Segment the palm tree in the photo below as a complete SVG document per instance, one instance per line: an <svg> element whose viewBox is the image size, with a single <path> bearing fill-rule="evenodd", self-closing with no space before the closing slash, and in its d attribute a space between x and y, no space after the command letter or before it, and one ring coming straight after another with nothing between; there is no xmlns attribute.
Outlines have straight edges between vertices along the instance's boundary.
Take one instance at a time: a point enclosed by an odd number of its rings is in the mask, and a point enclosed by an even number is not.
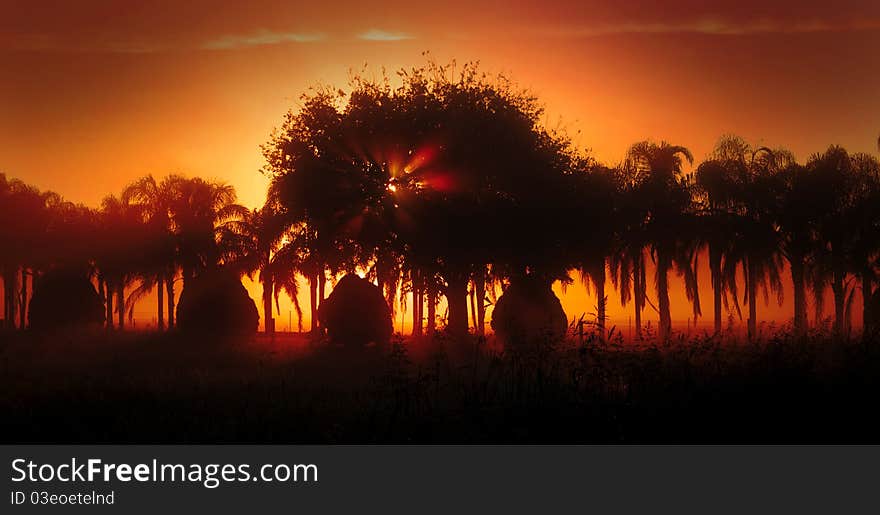
<svg viewBox="0 0 880 515"><path fill-rule="evenodd" d="M608 275L609 261L617 245L616 238L620 231L616 209L619 193L619 188L617 171L601 165L589 158L575 160L574 167L577 172L575 176L578 180L576 184L579 188L577 201L583 206L575 220L570 221L576 226L587 225L590 237L581 239L573 251L581 257L577 264L581 282L589 292L592 285L597 298L596 311L596 326L600 339L605 337L607 314L606 279Z"/></svg>
<svg viewBox="0 0 880 515"><path fill-rule="evenodd" d="M851 289L848 283L848 277L854 269L849 253L861 224L853 218L857 211L859 192L859 175L855 170L853 160L846 150L839 146L832 146L823 153L812 155L806 166L811 178L816 181L817 201L820 208L817 218L818 251L815 257L816 263L816 272L813 285L817 299L820 299L826 285L830 282L834 300L834 334L838 337L842 337L846 326L848 298L851 298ZM860 263L857 271L863 270L865 265Z"/></svg>
<svg viewBox="0 0 880 515"><path fill-rule="evenodd" d="M754 339L757 335L757 293L759 286L763 289L765 302L771 292L775 293L780 304L782 300L782 286L780 272L782 265L782 241L776 212L779 204L778 191L779 172L795 162L789 151L781 150L772 150L766 147L752 149L747 143L737 147L739 154L730 157L739 162L742 171L734 188L734 199L732 210L735 237L724 266L724 276L736 302L736 279L737 267L741 266L745 281L745 299L749 307L748 326L748 337Z"/></svg>
<svg viewBox="0 0 880 515"><path fill-rule="evenodd" d="M97 243L97 266L106 288L105 294L108 330L113 328L112 314L116 311L118 328L124 330L126 314L132 303L126 297L126 289L132 285L137 277L137 272L142 262L144 245L143 216L138 205L131 204L113 195L109 195L102 200L100 215L100 238ZM116 305L114 310L114 294Z"/></svg>
<svg viewBox="0 0 880 515"><path fill-rule="evenodd" d="M695 225L689 179L683 176L683 163L693 164L693 157L687 148L662 142L658 144L644 141L634 144L628 151L625 164L637 186L635 190L636 196L647 208L647 218L644 229L651 253L656 266L655 282L658 298L658 310L660 315L659 338L666 341L671 335L671 322L668 274L674 267L685 280L686 293L693 304L695 318L701 313L696 282L696 264L697 248L693 241L681 237L693 231Z"/></svg>
<svg viewBox="0 0 880 515"><path fill-rule="evenodd" d="M201 272L215 268L221 263L226 243L223 237L229 233L227 225L234 223L249 215L248 209L236 203L237 196L233 187L224 183L207 181L200 178L187 179L176 177L170 180L174 191L170 205L171 218L177 243L178 260L182 268L184 285ZM235 246L235 242L231 240L230 245Z"/></svg>
<svg viewBox="0 0 880 515"><path fill-rule="evenodd" d="M807 316L807 300L806 296L808 268L812 258L817 253L816 226L816 208L819 197L815 187L816 183L802 165L792 163L777 174L777 208L775 212L775 218L779 228L779 234L782 254L789 263L794 299L793 327L796 335L804 335L808 327Z"/></svg>
<svg viewBox="0 0 880 515"><path fill-rule="evenodd" d="M4 249L0 259L0 275L3 279L4 289L5 322L9 328L15 328L17 317L19 329L27 328L27 315L29 295L28 286L47 263L45 249L49 241L46 237L53 214L53 207L60 202L60 197L52 192L42 192L35 187L16 179L7 179L5 175L0 174L0 223L3 227L0 231L0 245Z"/></svg>
<svg viewBox="0 0 880 515"><path fill-rule="evenodd" d="M729 256L731 245L735 238L735 200L739 186L743 183L743 178L746 174L745 165L741 157L745 153L748 146L742 139L735 136L722 136L709 158L698 166L695 176L696 193L695 197L700 207L700 236L708 249L713 294L714 322L714 334L720 334L722 326L722 307L726 302L726 294L729 289L722 272L723 259Z"/></svg>
<svg viewBox="0 0 880 515"><path fill-rule="evenodd" d="M848 219L852 221L851 225L852 231L848 252L852 272L860 276L863 306L863 334L870 334L875 322L870 311L870 303L873 293L873 285L877 279L877 268L880 263L880 215L880 161L873 156L866 154L854 154L852 159L856 185L850 206Z"/></svg>
<svg viewBox="0 0 880 515"><path fill-rule="evenodd" d="M176 176L169 176L158 182L151 174L135 181L124 189L121 197L124 202L138 205L145 218L144 222L148 228L148 236L150 244L148 253L149 257L142 274L142 290L146 291L155 286L157 294L157 328L161 331L165 328L164 314L167 306L169 330L174 324L174 278L176 274L175 256L176 252L171 215L171 208L175 194L175 187L182 179ZM164 299L166 292L168 296L167 304Z"/></svg>
<svg viewBox="0 0 880 515"><path fill-rule="evenodd" d="M301 310L298 299L297 273L300 267L289 258L294 256L286 246L290 246L289 233L283 218L271 202L267 202L261 209L255 209L251 211L239 221L232 222L224 227L225 239L232 244L228 246L226 260L232 268L245 275L251 276L258 272L262 288L262 299L264 314L264 330L269 336L275 333L275 322L273 316L273 297L277 306L279 292L283 290L291 297L299 319L301 319Z"/></svg>

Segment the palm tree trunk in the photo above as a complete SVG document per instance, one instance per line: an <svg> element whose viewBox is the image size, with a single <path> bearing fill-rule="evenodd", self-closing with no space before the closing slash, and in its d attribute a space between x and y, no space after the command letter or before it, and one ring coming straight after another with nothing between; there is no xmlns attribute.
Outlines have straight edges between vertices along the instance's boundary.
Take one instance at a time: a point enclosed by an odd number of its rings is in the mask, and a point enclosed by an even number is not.
<svg viewBox="0 0 880 515"><path fill-rule="evenodd" d="M637 340L642 340L642 331L641 314L644 303L645 285L645 274L641 256L637 256L633 261L633 296L634 312L635 336Z"/></svg>
<svg viewBox="0 0 880 515"><path fill-rule="evenodd" d="M165 282L167 298L168 318L168 328L169 330L173 328L175 324L175 302L174 279L175 271L172 269L170 274L166 278L166 284Z"/></svg>
<svg viewBox="0 0 880 515"><path fill-rule="evenodd" d="M748 336L749 340L754 340L757 336L757 312L756 301L757 283L757 267L753 264L753 260L751 257L747 259L747 291L749 308L748 329Z"/></svg>
<svg viewBox="0 0 880 515"><path fill-rule="evenodd" d="M477 278L476 276L475 290L477 305L477 320L476 331L479 336L485 336L485 321L486 307L485 303L486 295L486 274L485 267L481 267L481 272Z"/></svg>
<svg viewBox="0 0 880 515"><path fill-rule="evenodd" d="M863 320L863 334L865 335L869 334L876 324L876 320L872 319L871 307L873 274L870 269L865 269L862 274Z"/></svg>
<svg viewBox="0 0 880 515"><path fill-rule="evenodd" d="M267 277L262 282L262 296L264 320L264 332L268 335L274 335L275 330L275 326L273 314L272 298L273 288L273 281Z"/></svg>
<svg viewBox="0 0 880 515"><path fill-rule="evenodd" d="M475 282L471 280L471 287L469 290L468 294L470 302L470 310L471 320L476 333L477 323L476 300L476 291Z"/></svg>
<svg viewBox="0 0 880 515"><path fill-rule="evenodd" d="M433 287L429 285L427 288L427 304L428 302L427 310L426 333L429 338L433 337L435 330L436 308L436 293Z"/></svg>
<svg viewBox="0 0 880 515"><path fill-rule="evenodd" d="M838 267L834 268L832 282L832 289L834 298L835 312L835 317L833 327L834 336L838 338L842 337L844 332L845 302L845 296L844 279L845 273Z"/></svg>
<svg viewBox="0 0 880 515"><path fill-rule="evenodd" d="M594 274L593 280L595 284L597 295L597 326L600 338L604 340L605 339L606 319L606 305L605 282L605 261L603 257L601 262L601 266L597 268Z"/></svg>
<svg viewBox="0 0 880 515"><path fill-rule="evenodd" d="M709 249L710 259L710 268L713 292L714 326L714 333L717 335L721 333L722 327L722 274L721 270L722 260L721 252L714 245L710 245Z"/></svg>
<svg viewBox="0 0 880 515"><path fill-rule="evenodd" d="M107 327L111 332L114 328L114 302L113 298L114 294L114 290L110 280L105 282L105 288L106 310L107 310L106 317Z"/></svg>
<svg viewBox="0 0 880 515"><path fill-rule="evenodd" d="M446 294L448 306L448 328L452 336L461 337L467 336L468 332L467 286L467 275L462 273L454 272L449 274L448 273Z"/></svg>
<svg viewBox="0 0 880 515"><path fill-rule="evenodd" d="M6 327L10 329L15 329L16 301L16 297L17 267L10 267L5 270L3 275L4 289L4 316Z"/></svg>
<svg viewBox="0 0 880 515"><path fill-rule="evenodd" d="M665 251L659 251L657 258L657 264L656 281L658 297L658 308L660 312L660 320L659 335L661 340L665 341L669 339L671 335L671 323L670 304L668 286L668 273L670 266L669 259Z"/></svg>
<svg viewBox="0 0 880 515"><path fill-rule="evenodd" d="M418 337L422 335L422 305L421 307L422 290L420 282L420 273L416 270L411 271L412 299L412 331L411 333L413 337Z"/></svg>
<svg viewBox="0 0 880 515"><path fill-rule="evenodd" d="M311 316L310 330L314 334L318 329L317 301L318 289L318 274L313 274L309 279L310 308Z"/></svg>
<svg viewBox="0 0 880 515"><path fill-rule="evenodd" d="M157 327L158 331L164 331L164 311L165 307L164 298L164 283L163 275L159 274L157 278Z"/></svg>
<svg viewBox="0 0 880 515"><path fill-rule="evenodd" d="M19 320L20 318L19 326L22 330L26 329L27 325L28 291L26 268L22 266L21 273L21 294L19 308Z"/></svg>
<svg viewBox="0 0 880 515"><path fill-rule="evenodd" d="M3 301L4 305L3 314L3 323L0 329L4 329L8 324L9 320L8 315L8 293L9 289L5 267L0 275L0 280L2 280L3 286Z"/></svg>
<svg viewBox="0 0 880 515"><path fill-rule="evenodd" d="M125 322L125 307L124 286L121 284L117 290L117 305L118 323L118 327L120 330L124 330Z"/></svg>
<svg viewBox="0 0 880 515"><path fill-rule="evenodd" d="M790 257L791 276L793 284L794 298L794 318L793 323L795 335L801 336L806 333L807 325L807 314L806 293L804 264L804 260L803 256L798 255Z"/></svg>
<svg viewBox="0 0 880 515"><path fill-rule="evenodd" d="M318 288L317 309L320 310L320 305L324 302L325 298L325 291L327 279L323 268L318 275Z"/></svg>

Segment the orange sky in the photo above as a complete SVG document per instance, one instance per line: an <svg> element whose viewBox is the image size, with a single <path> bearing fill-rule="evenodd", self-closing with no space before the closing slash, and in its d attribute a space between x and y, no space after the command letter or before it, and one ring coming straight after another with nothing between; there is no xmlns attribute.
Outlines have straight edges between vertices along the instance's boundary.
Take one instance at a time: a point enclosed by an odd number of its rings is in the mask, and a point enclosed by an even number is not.
<svg viewBox="0 0 880 515"><path fill-rule="evenodd" d="M258 148L304 90L317 82L345 86L349 68L394 69L423 62L422 51L429 51L438 60L480 60L486 70L505 72L536 92L548 108L547 123L563 126L603 161L618 162L631 142L649 137L686 145L701 160L721 133L734 132L752 141L790 147L801 160L835 142L853 151L874 151L880 124L880 3L859 1L811 2L720 1L618 2L438 2L428 7L415 2L231 2L119 1L35 2L0 0L0 171L92 206L139 175L178 172L222 179L236 186L243 204L254 207L262 201L267 181L257 172L263 162ZM568 298L585 296L577 287L566 294L571 313L585 310ZM680 305L673 317L685 321L689 309ZM768 314L787 318L788 307ZM149 304L136 310L149 320Z"/></svg>

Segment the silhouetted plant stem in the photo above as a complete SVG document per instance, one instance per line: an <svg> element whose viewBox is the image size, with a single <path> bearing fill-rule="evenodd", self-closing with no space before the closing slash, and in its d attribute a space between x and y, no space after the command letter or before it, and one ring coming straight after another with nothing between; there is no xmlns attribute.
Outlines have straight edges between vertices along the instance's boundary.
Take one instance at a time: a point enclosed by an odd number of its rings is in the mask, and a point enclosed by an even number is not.
<svg viewBox="0 0 880 515"><path fill-rule="evenodd" d="M436 294L433 286L429 284L427 288L428 289L427 296L427 304L428 302L427 310L426 331L427 337L433 337L435 331L436 309Z"/></svg>
<svg viewBox="0 0 880 515"><path fill-rule="evenodd" d="M475 287L475 293L477 304L477 322L476 327L478 335L483 336L485 332L486 296L486 270L484 265L476 278Z"/></svg>
<svg viewBox="0 0 880 515"><path fill-rule="evenodd" d="M23 330L26 328L27 319L28 297L27 274L27 269L22 266L21 273L21 292L19 312L19 316L20 320L19 324L19 328Z"/></svg>
<svg viewBox="0 0 880 515"><path fill-rule="evenodd" d="M594 276L594 280L597 296L597 325L599 337L604 340L605 336L606 305L605 284L605 259L602 257L600 266L597 269Z"/></svg>
<svg viewBox="0 0 880 515"><path fill-rule="evenodd" d="M164 331L164 312L165 308L164 295L164 279L162 274L160 273L157 278L157 327L159 331Z"/></svg>
<svg viewBox="0 0 880 515"><path fill-rule="evenodd" d="M658 306L660 318L659 336L662 342L668 340L671 335L671 324L670 303L668 287L668 273L671 266L669 258L664 250L658 250L657 257L657 267L656 278L658 298Z"/></svg>
<svg viewBox="0 0 880 515"><path fill-rule="evenodd" d="M466 336L468 332L467 286L468 279L466 274L458 272L448 273L446 294L448 305L448 327L451 334L455 336Z"/></svg>
<svg viewBox="0 0 880 515"><path fill-rule="evenodd" d="M807 314L805 274L804 260L802 256L794 256L790 258L791 277L793 282L794 300L794 317L793 322L795 334L802 337L806 332L807 326Z"/></svg>
<svg viewBox="0 0 880 515"><path fill-rule="evenodd" d="M104 296L106 304L106 326L109 331L112 331L114 327L113 318L114 313L113 306L113 291L111 285L109 281L104 281Z"/></svg>
<svg viewBox="0 0 880 515"><path fill-rule="evenodd" d="M170 273L166 279L166 287L168 314L168 328L169 330L173 328L175 324L175 303L174 294L175 296L174 282L175 270L172 268Z"/></svg>
<svg viewBox="0 0 880 515"><path fill-rule="evenodd" d="M116 306L118 318L118 326L120 330L124 330L125 322L125 303L124 286L119 285L116 292L117 298L117 306Z"/></svg>
<svg viewBox="0 0 880 515"><path fill-rule="evenodd" d="M318 307L317 303L318 289L318 274L312 274L309 278L310 311L311 315L310 329L313 333L317 331L318 327L318 316L317 311Z"/></svg>
<svg viewBox="0 0 880 515"><path fill-rule="evenodd" d="M754 340L757 336L757 308L756 304L757 282L757 267L753 259L749 257L746 264L747 270L747 279L746 283L749 308L748 329L748 336L750 340Z"/></svg>
<svg viewBox="0 0 880 515"><path fill-rule="evenodd" d="M845 288L844 283L845 273L839 266L835 266L832 279L832 290L834 299L835 313L835 317L833 327L834 336L840 338L843 334L844 328L845 306Z"/></svg>
<svg viewBox="0 0 880 515"><path fill-rule="evenodd" d="M709 245L710 262L710 269L713 292L713 306L714 334L719 335L722 329L722 256L716 245Z"/></svg>
<svg viewBox="0 0 880 515"><path fill-rule="evenodd" d="M422 296L421 273L417 270L412 270L411 275L412 305L412 330L411 334L415 337L418 337L422 335Z"/></svg>
<svg viewBox="0 0 880 515"><path fill-rule="evenodd" d="M643 260L641 253L633 259L633 294L635 333L636 340L642 340L642 330L641 315L645 302L645 272Z"/></svg>
<svg viewBox="0 0 880 515"><path fill-rule="evenodd" d="M275 330L274 318L272 308L272 295L274 287L272 279L268 273L261 273L262 285L262 298L264 314L264 332L268 335L273 335Z"/></svg>

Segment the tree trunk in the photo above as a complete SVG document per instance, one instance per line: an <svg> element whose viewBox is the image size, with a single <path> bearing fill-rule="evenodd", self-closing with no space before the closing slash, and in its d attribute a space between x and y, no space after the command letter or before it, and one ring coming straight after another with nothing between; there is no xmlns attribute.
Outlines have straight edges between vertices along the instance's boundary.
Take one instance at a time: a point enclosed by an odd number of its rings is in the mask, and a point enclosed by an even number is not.
<svg viewBox="0 0 880 515"><path fill-rule="evenodd" d="M661 341L667 341L671 335L671 321L670 304L668 286L668 272L670 268L669 259L665 252L658 252L657 261L657 280L658 306L660 318L659 335Z"/></svg>
<svg viewBox="0 0 880 515"><path fill-rule="evenodd" d="M475 332L477 332L477 322L476 301L475 282L471 280L471 286L469 290L468 295L470 303L470 319L472 324L475 329Z"/></svg>
<svg viewBox="0 0 880 515"><path fill-rule="evenodd" d="M714 332L717 336L722 330L722 295L723 291L722 284L722 273L721 269L722 263L722 256L720 251L715 246L710 245L709 251L710 257L710 267L713 293L714 325Z"/></svg>
<svg viewBox="0 0 880 515"><path fill-rule="evenodd" d="M595 272L593 280L595 284L597 296L597 328L599 333L599 337L604 340L606 333L606 306L605 283L605 261L603 257L600 267Z"/></svg>
<svg viewBox="0 0 880 515"><path fill-rule="evenodd" d="M756 305L757 301L757 270L753 263L752 258L747 258L747 291L749 308L748 327L748 336L749 340L754 340L757 336L757 309Z"/></svg>
<svg viewBox="0 0 880 515"><path fill-rule="evenodd" d="M422 335L422 290L420 280L420 274L417 270L413 270L411 274L412 298L412 331L411 333L413 337L418 337Z"/></svg>
<svg viewBox="0 0 880 515"><path fill-rule="evenodd" d="M477 305L477 321L476 330L478 335L484 336L485 334L486 295L486 276L485 267L482 267L480 275L476 278L475 289Z"/></svg>
<svg viewBox="0 0 880 515"><path fill-rule="evenodd" d="M26 268L22 267L21 272L21 298L19 306L19 328L23 330L27 328L28 288L26 270Z"/></svg>
<svg viewBox="0 0 880 515"><path fill-rule="evenodd" d="M867 336L874 328L877 321L872 318L871 308L872 290L872 271L868 269L862 272L862 278L863 315L863 334Z"/></svg>
<svg viewBox="0 0 880 515"><path fill-rule="evenodd" d="M16 297L17 267L12 267L4 270L3 278L4 286L4 321L8 329L15 329L16 302Z"/></svg>
<svg viewBox="0 0 880 515"><path fill-rule="evenodd" d="M842 337L844 332L845 302L845 295L844 278L845 274L838 266L833 272L832 287L835 309L835 316L833 326L833 331L836 338Z"/></svg>
<svg viewBox="0 0 880 515"><path fill-rule="evenodd" d="M111 285L110 281L105 281L105 291L106 313L106 325L108 330L112 331L114 328L113 318L114 314L113 303L113 289Z"/></svg>
<svg viewBox="0 0 880 515"><path fill-rule="evenodd" d="M168 314L168 328L169 330L173 328L175 324L175 301L174 294L175 296L174 283L174 271L173 269L166 279L165 285L166 287Z"/></svg>
<svg viewBox="0 0 880 515"><path fill-rule="evenodd" d="M274 335L275 329L275 321L273 315L272 295L273 291L273 281L267 277L262 282L262 295L264 319L264 332L268 335Z"/></svg>
<svg viewBox="0 0 880 515"><path fill-rule="evenodd" d="M427 288L427 304L428 302L427 310L426 333L429 338L433 336L435 331L436 309L436 293L434 288L430 284Z"/></svg>
<svg viewBox="0 0 880 515"><path fill-rule="evenodd" d="M318 275L318 295L316 308L319 310L321 305L325 299L325 291L327 279L323 268Z"/></svg>
<svg viewBox="0 0 880 515"><path fill-rule="evenodd" d="M311 318L310 329L312 333L316 332L319 326L318 323L317 307L318 284L318 275L314 274L309 279L310 310Z"/></svg>
<svg viewBox="0 0 880 515"><path fill-rule="evenodd" d="M645 274L644 269L640 255L633 262L633 296L634 312L635 336L637 340L642 340L642 331L641 314L644 303L645 285Z"/></svg>
<svg viewBox="0 0 880 515"><path fill-rule="evenodd" d="M801 256L794 256L790 259L791 275L793 284L794 298L794 319L793 321L794 331L797 336L802 336L806 333L807 327L807 311L804 263L804 258Z"/></svg>
<svg viewBox="0 0 880 515"><path fill-rule="evenodd" d="M451 335L458 337L462 337L467 336L468 332L467 286L467 275L460 273L450 273L447 279L447 288L446 293L448 308L448 329Z"/></svg>
<svg viewBox="0 0 880 515"><path fill-rule="evenodd" d="M164 331L164 312L165 308L164 295L164 282L163 275L159 274L157 278L157 328L159 332Z"/></svg>
<svg viewBox="0 0 880 515"><path fill-rule="evenodd" d="M117 290L117 305L118 323L118 327L120 330L124 330L125 324L125 305L124 286L121 284Z"/></svg>

